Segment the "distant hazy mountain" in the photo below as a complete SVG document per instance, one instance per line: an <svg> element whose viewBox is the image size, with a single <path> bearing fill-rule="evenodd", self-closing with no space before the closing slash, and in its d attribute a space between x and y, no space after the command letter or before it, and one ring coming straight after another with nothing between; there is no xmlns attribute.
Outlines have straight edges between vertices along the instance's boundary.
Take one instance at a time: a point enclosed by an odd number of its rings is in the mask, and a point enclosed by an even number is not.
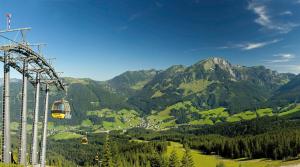
<svg viewBox="0 0 300 167"><path fill-rule="evenodd" d="M276 91L275 91L273 95L269 100L269 104L272 105L283 105L288 103L292 103L296 102L299 103L300 99L300 75L298 75L291 80L291 81L286 84L282 86Z"/></svg>
<svg viewBox="0 0 300 167"><path fill-rule="evenodd" d="M154 76L159 73L159 71L153 70L142 70L140 71L128 71L120 75L115 77L112 79L107 81L106 83L117 92L122 95L127 97L132 95L143 88L145 84L146 84L153 79Z"/></svg>
<svg viewBox="0 0 300 167"><path fill-rule="evenodd" d="M16 78L10 78L10 82L13 83L21 82L21 80ZM0 78L0 86L2 86L4 81L4 79L2 78Z"/></svg>

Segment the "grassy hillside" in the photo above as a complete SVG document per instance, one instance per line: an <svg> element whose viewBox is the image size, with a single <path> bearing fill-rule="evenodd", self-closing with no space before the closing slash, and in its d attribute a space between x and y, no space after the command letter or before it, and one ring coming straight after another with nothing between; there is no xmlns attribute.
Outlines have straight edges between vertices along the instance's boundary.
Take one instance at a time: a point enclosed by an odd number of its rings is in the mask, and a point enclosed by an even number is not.
<svg viewBox="0 0 300 167"><path fill-rule="evenodd" d="M226 121L234 121L254 118L254 114L246 111L253 111L257 108L280 107L297 101L299 97L297 93L299 89L299 76L296 77L292 74L281 74L270 70L262 66L252 67L248 67L233 65L229 62L221 58L210 58L196 63L187 67L179 65L172 66L168 69L159 71L153 70L128 71L117 76L110 80L104 81L97 81L86 78L73 78L67 77L62 79L68 86L68 96L65 98L70 102L72 111L72 119L68 120L55 120L50 117L50 121L56 124L83 125L88 125L95 124L96 117L90 123L88 120L92 115L88 115L87 112L92 111L100 111L105 109L109 109L114 112L124 109L129 110L133 110L138 113L139 117L143 117L145 123L150 122L151 126L164 128L178 124L190 123L195 124L213 124ZM12 111L19 111L21 104L21 80L17 80L11 83L11 101ZM115 121L106 121L98 123L109 129L128 127L117 120L121 118L114 118ZM34 95L34 90L32 86L29 86L29 107L29 122L32 119ZM50 104L54 101L64 97L64 92L57 92L53 90L50 97ZM213 109L226 108L226 112L215 115L203 112ZM13 121L17 121L19 117L19 112L12 112L11 117ZM227 112L230 116L233 114L240 114L228 119ZM118 124L115 128L111 122ZM182 116L185 110L187 117ZM267 114L262 113L260 116L258 112L259 117ZM42 91L41 98L45 97ZM43 108L43 102L40 107ZM177 110L177 113L171 110Z"/></svg>
<svg viewBox="0 0 300 167"><path fill-rule="evenodd" d="M282 86L277 90L274 93L272 97L268 100L270 106L271 105L285 105L289 103L298 102L300 99L300 93L299 95L300 87L300 75L298 75L286 84Z"/></svg>
<svg viewBox="0 0 300 167"><path fill-rule="evenodd" d="M253 111L249 110L234 114L231 114L225 107L220 107L208 110L200 110L193 106L190 101L185 101L183 102L179 102L160 111L152 111L152 114L145 116L134 110L125 109L115 110L106 108L99 110L88 111L79 125L73 126L63 125L57 125L50 121L49 126L50 132L54 134L60 131L66 131L77 132L74 130L82 130L92 132L102 132L108 130L121 130L139 127L156 130L163 130L189 124L190 125L213 125L222 123L226 123L250 120L262 117L279 117L289 119L296 119L300 118L300 104L290 104L284 107L275 110L271 108L264 108ZM14 122L13 121L12 126L13 133L17 133L18 123Z"/></svg>
<svg viewBox="0 0 300 167"><path fill-rule="evenodd" d="M183 112L186 116L187 122L182 124L203 125L211 125L223 122L234 122L254 119L258 117L271 116L276 116L288 118L296 118L300 117L300 105L291 105L288 108L284 107L274 112L272 108L267 108L259 109L255 111L245 111L235 114L231 114L226 108L220 107L214 109L208 110L200 110L193 106L190 101L180 102L168 107L160 112L156 112L146 118L149 124L148 128L161 129L177 126L175 125L179 124L175 122L178 120L183 118L174 116L174 112ZM173 111L173 113L170 112Z"/></svg>
<svg viewBox="0 0 300 167"><path fill-rule="evenodd" d="M90 119L84 120L83 119L82 125L86 124L87 120L93 120L89 122L88 126L95 125L101 125L99 126L106 130L119 129L125 129L139 126L141 122L141 119L136 111L132 110L128 110L124 109L120 110L115 110L107 109L108 108L100 110L92 111L88 111L87 114Z"/></svg>
<svg viewBox="0 0 300 167"><path fill-rule="evenodd" d="M61 132L63 133L59 133L52 136L53 139L56 140L60 140L73 139L80 138L83 136L81 135L76 133L68 132Z"/></svg>
<svg viewBox="0 0 300 167"><path fill-rule="evenodd" d="M254 159L250 160L246 159L228 159L231 157L224 158L214 155L216 151L203 153L199 152L202 147L197 147L190 141L206 141L202 140L198 140L197 137L203 137L203 139L210 136L205 133L219 133L215 130L209 130L213 128L219 129L223 132L235 134L237 138L253 136L260 137L262 133L271 132L274 130L281 130L285 132L294 127L296 129L300 125L299 120L290 121L280 124L278 123L286 120L281 118L279 121L275 118L264 117L250 121L246 121L237 123L232 123L220 124L212 126L192 126L185 131L182 131L184 127L176 129L172 129L165 131L157 131L141 128L136 128L129 130L126 132L118 130L116 131L111 131L109 134L114 141L119 141L123 147L127 150L127 145L122 144L131 141L140 143L146 140L150 142L163 142L166 144L168 143L164 141L176 141L167 146L167 151L162 154L163 156L168 157L174 148L181 159L184 152L182 145L176 142L184 143L186 140L194 150L190 151L197 167L214 167L219 163L223 162L228 167L251 167L255 166L262 167L279 167L285 165L300 163L300 161L292 158L288 157L289 161L262 159ZM69 153L77 157L74 161L80 163L82 159L87 159L89 163L91 161L91 157L81 158L88 148L94 156L100 147L98 139L102 145L103 136L99 138L101 128L97 125L89 126L84 125L89 121L83 121L83 124L75 129L69 128L61 129L59 133L53 134L50 137L50 143L56 143L58 146L63 144L72 145L72 151L65 151L64 156L68 157L67 159L73 161L74 157L69 157ZM299 113L300 106L298 105L293 107L289 106L278 113L272 113L270 108L257 110L256 112L247 111L243 114L239 114L229 115L225 108L218 108L210 110L200 111L193 111L196 112L203 113L205 119L208 119L224 117L235 117L241 119L253 119L253 113L258 116L261 117L272 114L276 115L283 114L279 117L285 118L291 114ZM131 118L131 114L137 114L136 112L123 110L115 112L111 110L108 109L100 111L89 111L90 116L113 118L119 118L122 114L127 118ZM159 114L167 116L172 113L172 109L178 109L178 106L190 107L188 102L178 104L178 105L158 113ZM86 145L80 145L80 139L86 130L90 144ZM226 143L235 137L217 136L216 135L215 141L224 141L226 137ZM252 127L253 124L258 125L262 130ZM250 135L252 130L255 130L256 135ZM283 141L290 141L285 136ZM140 146L133 144L131 146L136 146L140 150ZM270 127L271 129L264 130L264 127ZM130 157L134 157L131 151L130 153ZM60 147L56 147L55 150L60 150ZM82 148L80 150L74 149L78 147ZM261 137L266 140L266 135ZM255 121L260 121L260 123L255 123ZM280 127L285 127L286 129L278 128ZM281 134L277 132L273 132L275 134ZM211 142L211 138L206 138ZM243 132L243 135L242 135L238 132ZM133 140L135 139L144 139L142 140ZM204 135L200 133L204 131ZM210 146L214 146L213 142ZM114 113L120 113L117 115ZM124 113L130 113L128 115Z"/></svg>
<svg viewBox="0 0 300 167"><path fill-rule="evenodd" d="M191 154L193 158L195 165L195 167L216 167L217 164L222 163L227 167L279 167L284 165L299 164L300 160L292 161L285 161L287 162L282 161L278 161L263 159L248 160L244 159L238 159L234 160L226 159L213 155L205 155L200 152L196 150L191 150ZM182 144L177 143L173 142L170 142L170 144L167 149L167 152L165 156L169 157L172 151L176 150L177 155L180 159L182 158L185 151L182 145Z"/></svg>
<svg viewBox="0 0 300 167"><path fill-rule="evenodd" d="M144 85L142 89L132 96L128 98L128 102L132 105L135 106L143 112L149 114L154 110L159 111L181 101L191 101L199 109L207 109L221 107L225 107L232 113L238 113L247 110L252 110L264 104L273 94L277 89L292 79L293 79L294 75L288 74L280 74L270 70L262 66L252 67L236 66L221 58L210 58L194 64L188 67L177 65L157 73L148 83Z"/></svg>

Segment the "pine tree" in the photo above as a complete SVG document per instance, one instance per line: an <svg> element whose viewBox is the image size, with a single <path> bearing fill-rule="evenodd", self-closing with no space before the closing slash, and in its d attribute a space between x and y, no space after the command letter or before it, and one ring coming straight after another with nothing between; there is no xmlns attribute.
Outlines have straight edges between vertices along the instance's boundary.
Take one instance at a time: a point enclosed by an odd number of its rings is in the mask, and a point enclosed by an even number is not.
<svg viewBox="0 0 300 167"><path fill-rule="evenodd" d="M106 139L106 141L104 145L104 150L103 148L104 152L103 154L102 165L100 166L105 167L113 167L113 164L112 157L110 149L109 136L107 136Z"/></svg>
<svg viewBox="0 0 300 167"><path fill-rule="evenodd" d="M151 165L150 161L147 161L146 167L151 167Z"/></svg>
<svg viewBox="0 0 300 167"><path fill-rule="evenodd" d="M160 157L158 153L156 151L152 157L151 157L150 161L151 167L161 167L162 166L162 162Z"/></svg>
<svg viewBox="0 0 300 167"><path fill-rule="evenodd" d="M124 166L122 162L122 158L120 156L116 156L116 160L114 164L115 164L115 167L123 167Z"/></svg>
<svg viewBox="0 0 300 167"><path fill-rule="evenodd" d="M180 167L180 164L175 150L173 150L170 156L169 161L169 167Z"/></svg>
<svg viewBox="0 0 300 167"><path fill-rule="evenodd" d="M169 161L168 157L162 157L161 162L161 167L169 167Z"/></svg>
<svg viewBox="0 0 300 167"><path fill-rule="evenodd" d="M139 161L136 161L134 165L134 167L140 167Z"/></svg>
<svg viewBox="0 0 300 167"><path fill-rule="evenodd" d="M221 162L217 164L216 167L225 167L225 166L224 162Z"/></svg>
<svg viewBox="0 0 300 167"><path fill-rule="evenodd" d="M181 167L194 167L194 164L192 156L189 148L187 147L185 147L185 153L182 159L182 163Z"/></svg>
<svg viewBox="0 0 300 167"><path fill-rule="evenodd" d="M118 162L117 163L118 159L120 159L118 155L118 148L115 142L109 142L109 146L111 154L112 161L115 167L119 167Z"/></svg>

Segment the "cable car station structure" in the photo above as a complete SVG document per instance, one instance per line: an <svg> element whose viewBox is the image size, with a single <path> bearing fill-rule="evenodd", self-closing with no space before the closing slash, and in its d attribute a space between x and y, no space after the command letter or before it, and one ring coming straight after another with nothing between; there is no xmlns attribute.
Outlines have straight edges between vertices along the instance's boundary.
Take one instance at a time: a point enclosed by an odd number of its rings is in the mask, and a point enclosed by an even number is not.
<svg viewBox="0 0 300 167"><path fill-rule="evenodd" d="M49 91L55 88L60 91L64 91L65 87L57 73L52 66L43 56L41 52L41 46L45 44L31 44L26 41L25 37L26 33L32 28L26 28L10 29L10 27L6 30L0 31L0 38L5 39L7 43L0 45L0 61L3 62L4 75L3 92L2 135L2 163L12 163L12 158L10 124L10 70L14 69L22 75L22 92L21 110L12 112L20 112L20 124L19 129L20 131L19 138L18 163L26 166L30 164L33 166L40 166L44 167L46 162L46 146L47 128ZM30 162L27 162L26 156L29 151L27 148L27 131L26 127L27 123L28 83L32 84L35 89L35 99L32 129L32 139L30 153ZM40 103L40 91L44 91L45 93L43 117L43 122L41 148L42 149L38 150L38 126ZM21 34L21 40L17 41L5 36L9 33L17 33Z"/></svg>

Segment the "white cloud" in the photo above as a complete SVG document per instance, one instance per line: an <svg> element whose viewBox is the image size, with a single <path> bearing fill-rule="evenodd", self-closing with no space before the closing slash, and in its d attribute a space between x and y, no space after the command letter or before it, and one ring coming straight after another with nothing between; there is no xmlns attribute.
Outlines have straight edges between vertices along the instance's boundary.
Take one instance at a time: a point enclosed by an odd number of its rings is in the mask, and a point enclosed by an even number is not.
<svg viewBox="0 0 300 167"><path fill-rule="evenodd" d="M292 15L294 14L290 11L285 11L281 13L279 14L281 15Z"/></svg>
<svg viewBox="0 0 300 167"><path fill-rule="evenodd" d="M258 18L255 19L255 22L263 26L270 27L268 26L272 25L272 23L268 14L267 13L266 6L260 5L256 5L258 4L251 2L253 3L249 3L248 9L253 11L254 13L258 15Z"/></svg>
<svg viewBox="0 0 300 167"><path fill-rule="evenodd" d="M219 47L217 48L220 49L232 49L237 48L243 50L251 50L261 48L266 46L272 44L276 43L280 41L279 39L275 39L271 41L257 42L247 42L240 44L233 44L225 46Z"/></svg>
<svg viewBox="0 0 300 167"><path fill-rule="evenodd" d="M254 43L248 43L244 45L242 49L245 50L250 50L263 47L274 43L276 43L280 40L275 40L271 41L264 42Z"/></svg>
<svg viewBox="0 0 300 167"><path fill-rule="evenodd" d="M273 65L268 65L267 67L275 70L279 72L288 73L292 73L299 74L300 72L300 65L292 64L286 64L288 65L282 64L277 64Z"/></svg>
<svg viewBox="0 0 300 167"><path fill-rule="evenodd" d="M253 21L256 23L267 29L271 30L275 30L281 33L287 33L294 29L294 28L299 26L299 24L291 23L290 22L286 23L280 23L276 22L274 18L273 19L267 8L267 6L261 3L258 3L254 1L251 1L248 6L248 10L250 10L256 14L257 16L257 18ZM284 14L293 14L289 11L285 11L288 12Z"/></svg>
<svg viewBox="0 0 300 167"><path fill-rule="evenodd" d="M276 43L280 41L281 40L276 39L275 40L263 42L252 43L248 43L244 44L245 45L241 48L244 50L250 50L259 48L264 47L268 45Z"/></svg>
<svg viewBox="0 0 300 167"><path fill-rule="evenodd" d="M292 61L296 56L294 54L286 53L279 53L281 54L277 54L272 57L276 58L272 60L268 60L265 62L270 63L284 63Z"/></svg>
<svg viewBox="0 0 300 167"><path fill-rule="evenodd" d="M285 59L290 59L295 58L295 55L293 54L278 54L276 55L275 56L275 57L279 57Z"/></svg>

